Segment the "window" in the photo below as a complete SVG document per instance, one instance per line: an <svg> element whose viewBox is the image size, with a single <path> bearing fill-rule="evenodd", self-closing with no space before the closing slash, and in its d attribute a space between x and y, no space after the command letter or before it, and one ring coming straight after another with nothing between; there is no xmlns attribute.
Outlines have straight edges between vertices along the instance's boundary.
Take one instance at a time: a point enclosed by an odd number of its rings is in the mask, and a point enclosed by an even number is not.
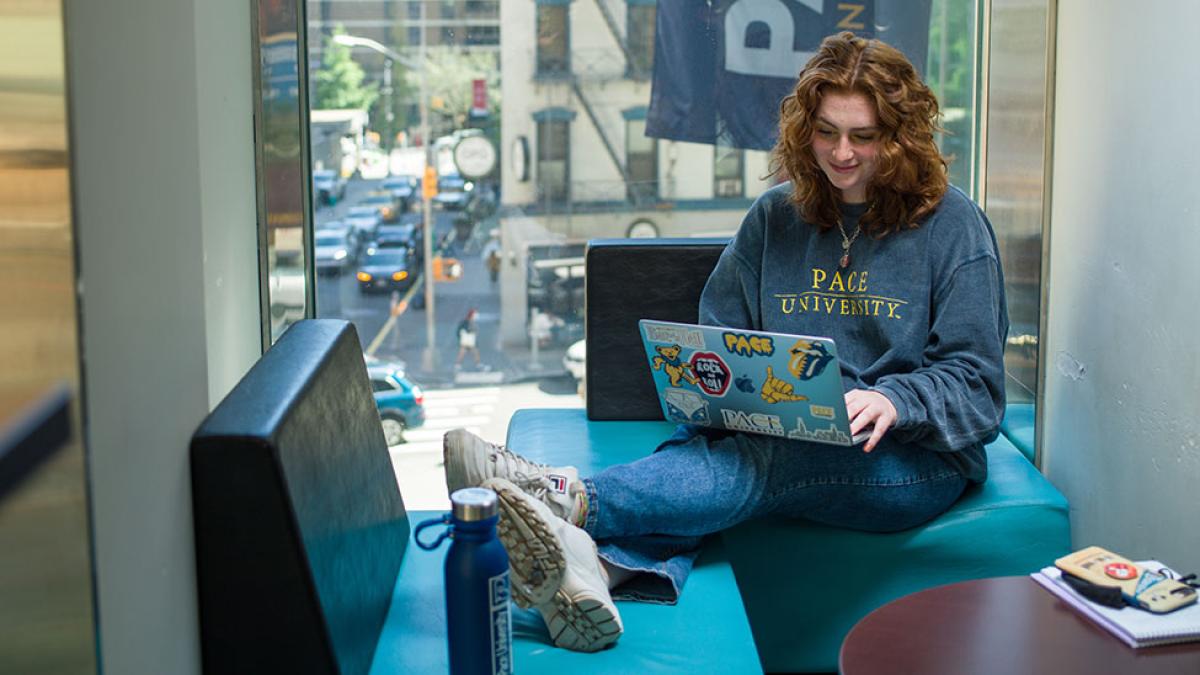
<svg viewBox="0 0 1200 675"><path fill-rule="evenodd" d="M629 59L629 76L637 78L649 77L652 70L654 54L654 43L656 12L656 5L652 3L646 4L641 0L635 0L630 2L627 9L627 28Z"/></svg>
<svg viewBox="0 0 1200 675"><path fill-rule="evenodd" d="M373 392L386 392L395 390L397 387L386 379L371 377L371 383Z"/></svg>
<svg viewBox="0 0 1200 675"><path fill-rule="evenodd" d="M713 193L714 198L741 198L745 196L744 183L744 150L719 142L713 149L713 174L714 178Z"/></svg>
<svg viewBox="0 0 1200 675"><path fill-rule="evenodd" d="M500 30L498 26L473 26L468 28L465 40L465 44L470 45L498 45L500 40Z"/></svg>
<svg viewBox="0 0 1200 675"><path fill-rule="evenodd" d="M570 154L569 131L569 120L548 119L537 123L537 156L536 175L539 201L558 203L567 201L569 196L569 160Z"/></svg>
<svg viewBox="0 0 1200 675"><path fill-rule="evenodd" d="M518 390L513 383L566 375L562 355L583 337L583 253L588 239L647 236L732 236L754 198L773 185L768 150L751 149L736 111L750 108L727 80L713 97L713 71L706 69L664 108L658 105L680 79L654 84L656 23L677 27L709 20L711 35L683 33L678 40L711 57L725 36L722 18L696 19L685 3L627 0L510 0L500 21L501 0L306 0L309 51L321 58L310 61L311 126L310 169L332 171L344 179L345 191L310 206L314 228L339 229L355 238L338 273L321 275L312 294L318 317L354 321L367 354L433 391L426 422L408 429L402 487L410 507L445 510L446 498L415 486L440 484L437 447L449 426L464 423L450 393L436 390L475 385L472 396L494 396L524 407L551 407L561 399L536 400L549 389ZM992 23L989 135L1003 128L1025 144L994 141L988 156L988 210L1003 251L1011 321L1009 373L1025 384L1035 382L1041 207L1031 166L1040 166L1044 135L1025 128L1043 109L1028 92L1044 92L1044 61L1023 61L1030 34L1023 10L1000 12L994 2L991 18L1007 15L1008 37L999 41ZM906 29L922 53L910 54L943 104L942 149L955 155L951 182L978 195L979 45L984 4L977 0L930 0L926 3L903 3L870 17L824 2L830 25L844 20ZM272 226L270 292L276 329L305 314L307 256L296 256L302 243L319 261L332 248ZM426 224L420 179L431 147L441 190L430 200L428 268L421 239L397 288L367 285L368 245L396 237L395 230ZM478 308L480 368L468 357L456 371L456 326L469 306ZM550 340L531 353L528 317L535 306L559 320ZM471 413L482 436L502 439L508 417L497 413ZM403 206L384 224L367 202L386 190ZM661 115L685 118L673 140L646 137ZM340 22L346 34L379 43L334 50L329 35ZM742 48L759 48L762 33L776 27L757 21L746 25ZM1000 51L1029 71L1014 81L995 69ZM409 60L385 84L383 64L389 49ZM448 258L463 270L457 283L436 278ZM795 26L795 50L815 39L817 28ZM792 2L736 3L741 7L783 5L809 15ZM386 125L386 84L392 89L393 125ZM426 305L426 272L431 276L433 311ZM616 23L607 27L599 14L601 5ZM714 139L726 126L744 133ZM427 47L423 63L416 58L422 39ZM421 124L421 107L428 112L428 129ZM1025 389L1010 381L1010 396ZM474 112L485 101L488 115Z"/></svg>
<svg viewBox="0 0 1200 675"><path fill-rule="evenodd" d="M640 204L657 201L658 197L658 164L657 139L646 137L645 132L646 125L643 108L641 108L642 119L627 119L626 124L626 152L627 172L629 181L627 189L629 200L635 204Z"/></svg>
<svg viewBox="0 0 1200 675"><path fill-rule="evenodd" d="M569 57L568 6L564 4L537 4L536 9L537 32L536 37L536 72L540 75L549 75L569 73Z"/></svg>

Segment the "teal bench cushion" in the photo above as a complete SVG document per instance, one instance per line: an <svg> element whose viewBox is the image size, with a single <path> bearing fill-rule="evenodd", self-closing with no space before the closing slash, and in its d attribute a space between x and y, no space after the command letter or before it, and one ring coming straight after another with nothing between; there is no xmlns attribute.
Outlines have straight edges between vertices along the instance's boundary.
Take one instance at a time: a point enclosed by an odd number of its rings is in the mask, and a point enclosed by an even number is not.
<svg viewBox="0 0 1200 675"><path fill-rule="evenodd" d="M890 600L921 589L972 578L1028 574L1071 550L1066 500L1003 435L988 447L989 480L981 486L973 486L951 510L924 526L893 534L859 533L788 519L766 519L749 522L725 532L723 536L752 628L763 668L769 672L836 672L840 642L857 620ZM675 425L660 421L589 421L582 409L519 410L509 423L508 446L540 462L576 465L585 476L616 463L627 462L646 455L673 431ZM680 601L704 592L689 580Z"/></svg>
<svg viewBox="0 0 1200 675"><path fill-rule="evenodd" d="M1006 413L1001 425L1001 431L1027 458L1030 462L1034 462L1035 454L1035 407L1033 403L1026 403L1022 404L1009 404L1006 409Z"/></svg>
<svg viewBox="0 0 1200 675"><path fill-rule="evenodd" d="M751 631L721 540L714 539L697 561L685 595L676 606L628 602L618 602L626 632L614 647L595 654L576 653L554 647L540 617L533 611L513 607L513 660L516 673L762 673ZM371 675L392 675L398 673L444 673L448 671L443 576L444 547L434 552L423 551L410 542L393 591L393 598L370 671ZM442 515L435 512L410 512L411 524Z"/></svg>
<svg viewBox="0 0 1200 675"><path fill-rule="evenodd" d="M883 534L848 531L795 520L767 519L742 524L724 533L761 657L767 671L794 672L835 671L841 642L856 622L878 606L918 590L969 579L1029 574L1070 551L1067 501L1003 435L987 448L989 476L985 484L971 487L951 509L926 525L896 533Z"/></svg>

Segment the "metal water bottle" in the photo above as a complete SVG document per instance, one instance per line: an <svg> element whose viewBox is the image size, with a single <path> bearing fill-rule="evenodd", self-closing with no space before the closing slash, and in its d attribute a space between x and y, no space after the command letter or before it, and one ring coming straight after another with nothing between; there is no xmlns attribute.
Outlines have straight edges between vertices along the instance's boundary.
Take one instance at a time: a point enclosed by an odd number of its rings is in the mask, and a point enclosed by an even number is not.
<svg viewBox="0 0 1200 675"><path fill-rule="evenodd" d="M510 586L508 556L497 536L498 502L494 492L484 488L466 488L451 494L452 511L441 519L426 521L416 527L417 534L426 527L442 523L450 526L433 544L424 544L417 538L419 547L432 550L448 537L452 540L444 567L450 675L495 675L512 673Z"/></svg>

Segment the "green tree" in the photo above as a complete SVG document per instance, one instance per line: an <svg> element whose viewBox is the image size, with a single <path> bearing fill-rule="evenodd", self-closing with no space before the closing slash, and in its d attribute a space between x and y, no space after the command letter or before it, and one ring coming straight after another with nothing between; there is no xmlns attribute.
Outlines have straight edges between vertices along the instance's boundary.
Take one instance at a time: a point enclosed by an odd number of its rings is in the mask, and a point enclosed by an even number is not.
<svg viewBox="0 0 1200 675"><path fill-rule="evenodd" d="M449 49L431 49L425 65L426 84L430 107L430 112L435 135L465 127L473 100L473 79L485 79L488 91L488 108L493 119L498 119L500 104L500 74L497 54L485 52L460 52ZM408 88L418 94L420 73L411 70L408 74Z"/></svg>
<svg viewBox="0 0 1200 675"><path fill-rule="evenodd" d="M368 110L379 96L379 87L377 83L364 84L364 70L351 58L350 47L339 44L331 36L326 39L322 54L322 65L315 73L312 78L316 85L312 105L314 109L353 109ZM334 28L333 36L345 34L344 28L340 24Z"/></svg>

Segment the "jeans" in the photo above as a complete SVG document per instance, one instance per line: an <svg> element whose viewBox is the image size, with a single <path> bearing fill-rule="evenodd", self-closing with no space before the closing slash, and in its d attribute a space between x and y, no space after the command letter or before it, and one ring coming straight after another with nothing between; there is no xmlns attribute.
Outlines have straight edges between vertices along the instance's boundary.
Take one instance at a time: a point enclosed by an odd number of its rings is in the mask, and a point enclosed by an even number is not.
<svg viewBox="0 0 1200 675"><path fill-rule="evenodd" d="M684 426L651 455L628 464L611 467L583 481L589 503L584 528L596 541L601 558L612 565L639 573L613 591L613 597L674 604L690 571L704 535L715 533L752 518L771 515L805 519L837 527L876 532L900 531L928 521L950 507L964 491L968 481L933 451L884 439L870 454L857 447L845 447L739 433L702 430Z"/></svg>

